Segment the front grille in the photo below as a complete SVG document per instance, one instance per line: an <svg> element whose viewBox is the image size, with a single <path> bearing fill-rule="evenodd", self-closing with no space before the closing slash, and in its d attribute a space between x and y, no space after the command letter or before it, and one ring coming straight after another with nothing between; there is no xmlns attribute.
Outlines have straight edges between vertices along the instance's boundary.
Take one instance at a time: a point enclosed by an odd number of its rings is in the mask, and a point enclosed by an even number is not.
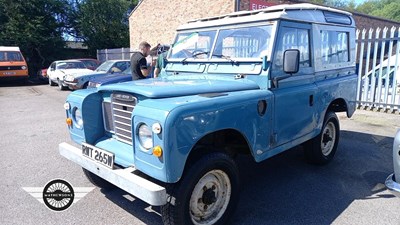
<svg viewBox="0 0 400 225"><path fill-rule="evenodd" d="M105 130L110 132L114 132L114 125L112 115L111 108L112 110L111 102L103 102L103 112L104 124Z"/></svg>
<svg viewBox="0 0 400 225"><path fill-rule="evenodd" d="M22 66L0 66L0 70L22 70Z"/></svg>
<svg viewBox="0 0 400 225"><path fill-rule="evenodd" d="M133 95L125 93L113 93L111 96L111 105L112 119L113 123L112 127L117 138L119 140L132 145L132 124L131 115L134 108L137 102L137 100ZM108 121L107 119L104 121Z"/></svg>

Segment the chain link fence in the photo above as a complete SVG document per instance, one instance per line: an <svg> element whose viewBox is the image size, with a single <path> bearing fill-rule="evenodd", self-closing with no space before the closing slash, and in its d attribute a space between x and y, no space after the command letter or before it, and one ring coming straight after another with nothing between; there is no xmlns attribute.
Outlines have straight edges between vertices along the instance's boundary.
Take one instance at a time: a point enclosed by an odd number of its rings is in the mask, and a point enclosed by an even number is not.
<svg viewBox="0 0 400 225"><path fill-rule="evenodd" d="M129 48L118 48L116 49L107 49L97 50L97 59L101 62L103 62L109 60L121 60L130 59L132 53L136 52L137 50Z"/></svg>

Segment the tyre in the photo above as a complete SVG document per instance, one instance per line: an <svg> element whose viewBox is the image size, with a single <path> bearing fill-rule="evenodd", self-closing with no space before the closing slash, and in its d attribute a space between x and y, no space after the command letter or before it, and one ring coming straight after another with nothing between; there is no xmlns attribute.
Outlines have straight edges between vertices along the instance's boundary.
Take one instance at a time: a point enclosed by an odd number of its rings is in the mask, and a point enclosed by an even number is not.
<svg viewBox="0 0 400 225"><path fill-rule="evenodd" d="M106 190L110 190L115 188L115 186L102 178L83 168L82 167L84 174L90 182L94 185L98 187Z"/></svg>
<svg viewBox="0 0 400 225"><path fill-rule="evenodd" d="M165 225L185 225L194 224L198 225L225 224L229 221L236 207L239 194L239 173L235 161L227 155L222 153L211 153L202 158L185 170L184 174L180 181L167 187L167 191L169 195L168 203L161 207L162 220Z"/></svg>
<svg viewBox="0 0 400 225"><path fill-rule="evenodd" d="M64 85L63 87L62 81L58 80L58 84L59 90L66 90L67 89Z"/></svg>
<svg viewBox="0 0 400 225"><path fill-rule="evenodd" d="M57 84L51 80L49 76L48 78L49 84L49 86L54 86Z"/></svg>
<svg viewBox="0 0 400 225"><path fill-rule="evenodd" d="M304 150L305 156L308 162L315 164L319 164L321 165L329 163L333 158L336 152L339 140L340 131L339 122L338 118L334 112L328 111L324 119L324 123L320 134L312 139L306 142L304 146Z"/></svg>

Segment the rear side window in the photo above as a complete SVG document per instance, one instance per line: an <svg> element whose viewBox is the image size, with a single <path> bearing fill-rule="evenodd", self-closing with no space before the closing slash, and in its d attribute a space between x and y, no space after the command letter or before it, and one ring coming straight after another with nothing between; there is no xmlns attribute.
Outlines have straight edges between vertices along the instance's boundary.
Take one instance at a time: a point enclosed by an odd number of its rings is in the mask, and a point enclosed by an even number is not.
<svg viewBox="0 0 400 225"><path fill-rule="evenodd" d="M350 62L349 53L349 32L332 31L322 30L321 33L321 60L322 64L340 63L345 62Z"/></svg>
<svg viewBox="0 0 400 225"><path fill-rule="evenodd" d="M118 62L115 64L115 68L116 66L119 70L123 71L130 66L130 62Z"/></svg>

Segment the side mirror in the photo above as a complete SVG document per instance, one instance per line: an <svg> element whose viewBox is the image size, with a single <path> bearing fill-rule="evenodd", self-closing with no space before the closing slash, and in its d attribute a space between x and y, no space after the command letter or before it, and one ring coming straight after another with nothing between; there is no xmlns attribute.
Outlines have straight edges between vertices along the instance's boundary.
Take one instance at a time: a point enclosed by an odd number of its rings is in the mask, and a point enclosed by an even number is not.
<svg viewBox="0 0 400 225"><path fill-rule="evenodd" d="M268 61L267 56L263 56L262 59L262 70L265 71L268 69Z"/></svg>
<svg viewBox="0 0 400 225"><path fill-rule="evenodd" d="M283 61L283 70L285 73L292 74L297 73L299 70L299 65L300 51L297 49L289 49L284 52Z"/></svg>

